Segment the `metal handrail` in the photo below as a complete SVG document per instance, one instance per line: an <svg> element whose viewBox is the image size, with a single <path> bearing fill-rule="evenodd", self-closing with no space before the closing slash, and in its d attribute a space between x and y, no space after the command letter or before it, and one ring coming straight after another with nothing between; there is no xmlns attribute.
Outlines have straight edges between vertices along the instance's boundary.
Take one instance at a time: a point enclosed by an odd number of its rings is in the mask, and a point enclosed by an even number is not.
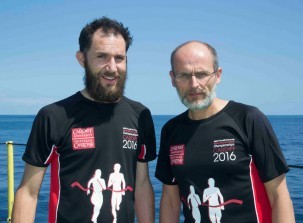
<svg viewBox="0 0 303 223"><path fill-rule="evenodd" d="M13 205L14 201L14 150L13 145L17 145L26 146L26 144L19 143L15 143L12 141L8 141L4 143L1 143L0 142L0 146L2 144L2 145L6 144L7 146L7 152L8 160L7 165L8 173L7 171L8 177L8 217L6 221L9 222L11 222L11 218ZM303 169L303 166L301 165L289 165L290 168L298 168ZM2 222L6 220L0 219L0 222Z"/></svg>

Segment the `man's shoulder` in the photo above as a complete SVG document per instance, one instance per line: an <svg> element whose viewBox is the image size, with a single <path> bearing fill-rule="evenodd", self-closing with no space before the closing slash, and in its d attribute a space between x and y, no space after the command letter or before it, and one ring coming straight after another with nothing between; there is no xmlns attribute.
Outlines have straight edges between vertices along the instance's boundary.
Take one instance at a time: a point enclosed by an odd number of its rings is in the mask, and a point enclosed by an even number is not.
<svg viewBox="0 0 303 223"><path fill-rule="evenodd" d="M235 101L231 100L230 102L229 100L229 108L238 109L242 110L243 111L248 111L256 109L256 107L251 105Z"/></svg>
<svg viewBox="0 0 303 223"><path fill-rule="evenodd" d="M250 105L234 101L230 101L227 107L226 111L234 115L241 115L245 116L257 113L260 113L260 111L257 107Z"/></svg>
<svg viewBox="0 0 303 223"><path fill-rule="evenodd" d="M80 92L76 92L76 93L68 97L58 101L52 104L54 104L58 106L64 106L62 107L71 106L69 105L73 104L77 103L83 99L84 99L84 97Z"/></svg>
<svg viewBox="0 0 303 223"><path fill-rule="evenodd" d="M56 102L54 102L43 107L42 107L38 113L38 114L42 115L51 116L59 114L63 112L65 113L67 109L73 108L75 104L77 104L81 98L79 94L81 94L78 92L68 97L63 99Z"/></svg>
<svg viewBox="0 0 303 223"><path fill-rule="evenodd" d="M265 114L258 109L257 107L250 105L237 102L233 101L230 101L225 111L229 116L237 122L240 123L250 123L254 121L255 120L260 120L266 118Z"/></svg>
<svg viewBox="0 0 303 223"><path fill-rule="evenodd" d="M187 117L186 119L187 115L187 111L186 111L182 113L177 115L174 117L173 117L167 121L164 125L164 128L173 128L177 125L183 123L185 120L186 122Z"/></svg>
<svg viewBox="0 0 303 223"><path fill-rule="evenodd" d="M140 102L130 99L124 96L121 99L122 104L123 102L130 106L134 111L139 112L143 111L144 110L149 110L145 105Z"/></svg>

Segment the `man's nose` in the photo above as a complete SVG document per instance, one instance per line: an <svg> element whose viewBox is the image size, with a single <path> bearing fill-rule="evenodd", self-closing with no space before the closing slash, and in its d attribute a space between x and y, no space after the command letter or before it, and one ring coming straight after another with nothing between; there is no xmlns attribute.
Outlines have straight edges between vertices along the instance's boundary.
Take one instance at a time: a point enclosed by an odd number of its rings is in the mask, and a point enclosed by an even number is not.
<svg viewBox="0 0 303 223"><path fill-rule="evenodd" d="M114 57L113 57L109 59L107 66L107 70L111 72L116 72L117 70L117 65Z"/></svg>
<svg viewBox="0 0 303 223"><path fill-rule="evenodd" d="M190 79L190 83L191 87L198 87L199 83L198 80L195 75L192 75Z"/></svg>

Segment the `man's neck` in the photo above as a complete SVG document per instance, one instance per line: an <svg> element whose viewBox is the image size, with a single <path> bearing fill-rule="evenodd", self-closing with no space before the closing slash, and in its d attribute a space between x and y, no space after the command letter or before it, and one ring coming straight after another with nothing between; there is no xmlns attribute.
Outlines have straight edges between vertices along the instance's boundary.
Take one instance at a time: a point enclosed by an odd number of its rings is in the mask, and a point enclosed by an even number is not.
<svg viewBox="0 0 303 223"><path fill-rule="evenodd" d="M190 119L195 120L200 120L208 118L214 115L220 111L227 105L228 101L216 98L215 98L210 106L205 109L201 110L197 110L193 111L189 110L188 115Z"/></svg>

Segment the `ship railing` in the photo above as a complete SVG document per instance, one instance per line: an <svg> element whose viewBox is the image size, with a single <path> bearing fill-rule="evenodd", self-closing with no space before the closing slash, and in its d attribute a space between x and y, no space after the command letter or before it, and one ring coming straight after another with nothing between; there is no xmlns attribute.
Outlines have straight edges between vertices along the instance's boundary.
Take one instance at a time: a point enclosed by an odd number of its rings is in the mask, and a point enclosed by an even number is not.
<svg viewBox="0 0 303 223"><path fill-rule="evenodd" d="M0 222L5 222L3 221L11 222L11 218L13 205L14 201L14 145L21 146L26 146L26 144L19 143L15 143L12 141L8 141L4 143L0 143L0 145L6 144L7 146L7 174L8 198L8 203L7 201L8 207L8 216L6 220L0 218ZM301 165L289 165L290 168L299 168L303 169L303 166Z"/></svg>

